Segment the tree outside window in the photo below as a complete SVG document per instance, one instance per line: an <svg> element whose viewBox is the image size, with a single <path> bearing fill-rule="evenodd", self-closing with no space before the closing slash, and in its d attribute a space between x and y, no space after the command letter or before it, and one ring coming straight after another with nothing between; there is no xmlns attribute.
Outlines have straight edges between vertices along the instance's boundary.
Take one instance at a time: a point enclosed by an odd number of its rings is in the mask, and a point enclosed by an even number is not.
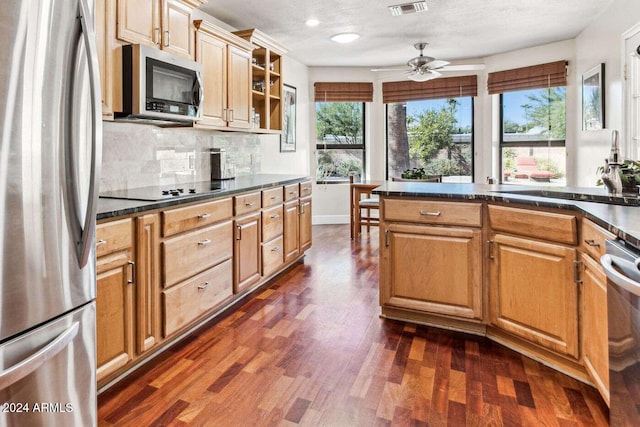
<svg viewBox="0 0 640 427"><path fill-rule="evenodd" d="M363 176L364 168L364 153L365 149L364 134L364 102L316 102L316 138L317 168L316 173L317 181L327 183L348 181L349 174Z"/></svg>
<svg viewBox="0 0 640 427"><path fill-rule="evenodd" d="M428 175L443 175L443 181L472 182L472 146L473 136L472 132L473 110L471 97L464 97L392 103L387 105L387 173L389 178L400 177L403 171L414 168L423 168Z"/></svg>

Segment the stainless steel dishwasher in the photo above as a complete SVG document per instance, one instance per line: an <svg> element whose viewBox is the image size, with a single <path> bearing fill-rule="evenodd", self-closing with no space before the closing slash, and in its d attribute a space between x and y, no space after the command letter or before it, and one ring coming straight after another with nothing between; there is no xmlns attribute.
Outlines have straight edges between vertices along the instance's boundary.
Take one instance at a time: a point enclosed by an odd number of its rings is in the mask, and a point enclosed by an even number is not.
<svg viewBox="0 0 640 427"><path fill-rule="evenodd" d="M610 426L640 426L640 251L622 242L606 241L606 253L600 260L608 279L607 284L607 296L609 343L610 406Z"/></svg>

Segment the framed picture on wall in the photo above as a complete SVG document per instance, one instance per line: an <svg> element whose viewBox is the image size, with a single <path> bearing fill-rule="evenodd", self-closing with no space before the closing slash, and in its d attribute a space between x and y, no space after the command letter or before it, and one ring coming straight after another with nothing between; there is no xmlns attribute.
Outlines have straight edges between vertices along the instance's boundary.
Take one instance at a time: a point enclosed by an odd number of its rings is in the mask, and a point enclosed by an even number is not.
<svg viewBox="0 0 640 427"><path fill-rule="evenodd" d="M281 152L296 152L296 88L285 83L283 86L283 97L282 95L283 102L282 131L280 147Z"/></svg>
<svg viewBox="0 0 640 427"><path fill-rule="evenodd" d="M593 130L600 130L605 128L605 107L604 100L605 96L604 91L604 63L602 63L582 74L582 119L583 125L582 129L586 131Z"/></svg>

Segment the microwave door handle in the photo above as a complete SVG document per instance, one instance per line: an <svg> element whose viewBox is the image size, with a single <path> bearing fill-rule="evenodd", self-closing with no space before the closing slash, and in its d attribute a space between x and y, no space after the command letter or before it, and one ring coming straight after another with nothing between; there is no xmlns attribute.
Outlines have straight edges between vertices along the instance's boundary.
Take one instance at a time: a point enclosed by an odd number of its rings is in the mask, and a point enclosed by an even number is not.
<svg viewBox="0 0 640 427"><path fill-rule="evenodd" d="M204 98L204 94L202 77L200 72L196 72L196 82L194 82L194 86L197 86L197 97L198 102L197 115L197 119L202 119L202 111ZM194 96L196 93L196 91L194 91ZM193 100L196 101L196 99Z"/></svg>
<svg viewBox="0 0 640 427"><path fill-rule="evenodd" d="M101 108L99 108L101 96L99 70L97 59L98 57L93 26L93 18L86 0L79 0L78 4L81 27L87 58L91 103L91 154L89 184L87 205L85 209L84 224L80 225L81 219L77 217L77 224L73 229L78 260L81 268L87 264L92 247L92 243L95 231L98 196L98 185L97 181L101 162L102 139L101 130ZM73 172L72 186L77 187L72 190L72 197L76 198L78 194L76 179L78 179L77 169L78 165L72 155L69 163L71 168L77 168ZM79 201L75 200L75 206L79 206Z"/></svg>

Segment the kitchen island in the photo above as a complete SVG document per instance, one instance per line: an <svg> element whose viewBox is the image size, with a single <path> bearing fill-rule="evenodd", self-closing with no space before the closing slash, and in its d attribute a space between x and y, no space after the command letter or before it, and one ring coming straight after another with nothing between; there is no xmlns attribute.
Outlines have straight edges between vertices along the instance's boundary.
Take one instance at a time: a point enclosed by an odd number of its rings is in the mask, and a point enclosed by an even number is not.
<svg viewBox="0 0 640 427"><path fill-rule="evenodd" d="M252 175L233 179L211 186L192 183L192 188L205 190L200 193L189 194L190 185L185 183L183 191L163 195L159 187L104 193L114 198L100 197L98 205L96 240L97 270L97 380L101 392L126 374L200 326L229 309L304 257L304 253L311 245L311 183L306 177L286 175ZM130 200L126 197L141 197L155 200Z"/></svg>
<svg viewBox="0 0 640 427"><path fill-rule="evenodd" d="M605 239L621 239L638 248L640 241L640 209L635 198L610 200L618 204L608 204L606 195L597 190L525 188L505 185L388 182L372 191L381 197L380 214L380 300L382 316L422 324L432 325L486 336L574 377L593 384L608 403L608 354L606 278L598 262L605 249ZM616 337L622 349L628 343L629 335Z"/></svg>

